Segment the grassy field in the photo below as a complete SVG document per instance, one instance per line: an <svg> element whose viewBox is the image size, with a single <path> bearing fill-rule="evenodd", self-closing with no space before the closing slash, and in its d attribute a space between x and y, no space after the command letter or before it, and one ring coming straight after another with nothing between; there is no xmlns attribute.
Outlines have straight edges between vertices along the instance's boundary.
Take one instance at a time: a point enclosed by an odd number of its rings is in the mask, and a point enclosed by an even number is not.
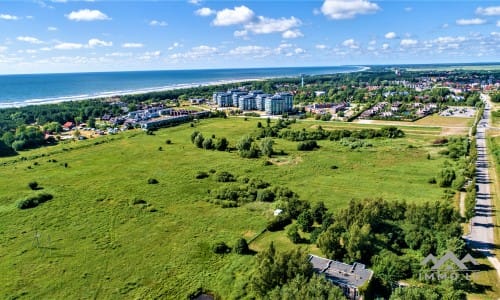
<svg viewBox="0 0 500 300"><path fill-rule="evenodd" d="M181 126L159 130L153 136L142 132L127 132L113 137L69 143L22 153L20 157L0 159L0 298L5 299L20 297L42 299L92 298L97 299L152 298L182 299L199 287L215 291L224 298L237 298L242 283L253 263L253 257L233 254L223 256L212 254L211 245L216 241L224 241L231 245L240 237L250 238L265 228L274 208L270 203L253 203L237 208L223 208L206 202L207 190L221 186L212 175L206 179L194 179L198 171L228 171L235 175L261 179L276 185L285 185L310 202L323 201L332 210L347 206L348 200L379 197L389 200L399 199L414 202L430 201L442 197L443 189L427 183L428 179L438 173L445 159L436 154L439 149L430 145L442 131L426 126L423 134L413 127L400 127L410 131L405 138L393 140L370 140L372 147L351 150L337 142L319 141L320 149L312 152L296 152L296 143L277 139L274 149L288 154L271 158L273 165L263 166L264 159L242 159L236 153L201 150L190 143L189 136L194 129L185 124ZM206 137L213 135L227 137L232 145L243 135L256 129L257 119L230 118L203 120L195 127ZM260 250L272 241L285 249L293 246L283 232L263 234L250 246L255 250ZM15 202L38 192L50 192L55 198L33 209L18 210ZM372 125L314 122L298 122L293 128L314 128L320 125L327 129L349 126L360 127L380 127ZM35 180L44 188L40 191L31 191L26 184ZM158 184L147 184L148 177L158 179ZM134 199L145 200L147 204L134 204ZM319 249L309 246L312 252L319 253ZM108 141L95 146L97 141ZM172 145L164 144L170 138Z"/></svg>

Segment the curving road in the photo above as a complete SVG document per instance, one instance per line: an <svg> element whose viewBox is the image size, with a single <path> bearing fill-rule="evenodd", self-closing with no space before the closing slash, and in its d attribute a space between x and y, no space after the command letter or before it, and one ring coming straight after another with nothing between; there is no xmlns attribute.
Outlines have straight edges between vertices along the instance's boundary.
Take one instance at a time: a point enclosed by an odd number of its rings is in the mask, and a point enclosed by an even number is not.
<svg viewBox="0 0 500 300"><path fill-rule="evenodd" d="M476 251L483 253L497 271L498 279L500 281L500 264L493 250L496 246L494 240L494 223L492 217L495 213L491 202L490 179L488 171L488 158L487 153L486 130L489 126L490 120L489 118L491 105L485 95L481 95L486 104L484 112L478 124L476 136L478 154L478 158L476 164L477 169L476 173L477 189L477 193L475 211L475 215L471 220L470 229L470 234L464 237L468 244Z"/></svg>

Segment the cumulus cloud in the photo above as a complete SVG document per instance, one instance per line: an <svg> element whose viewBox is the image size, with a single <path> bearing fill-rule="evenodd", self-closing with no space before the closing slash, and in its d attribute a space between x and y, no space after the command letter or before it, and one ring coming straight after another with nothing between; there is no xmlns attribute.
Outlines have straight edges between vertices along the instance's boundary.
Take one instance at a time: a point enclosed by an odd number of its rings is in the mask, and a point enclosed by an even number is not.
<svg viewBox="0 0 500 300"><path fill-rule="evenodd" d="M203 1L199 0L189 0L188 3L195 5L201 5L199 4Z"/></svg>
<svg viewBox="0 0 500 300"><path fill-rule="evenodd" d="M343 47L344 46L352 49L357 49L359 48L359 44L353 39L349 39L342 42Z"/></svg>
<svg viewBox="0 0 500 300"><path fill-rule="evenodd" d="M289 30L285 31L282 33L282 37L286 39L291 39L296 38L303 37L303 34L297 29L293 30Z"/></svg>
<svg viewBox="0 0 500 300"><path fill-rule="evenodd" d="M121 47L126 48L142 48L144 45L141 43L125 43L121 45L123 46Z"/></svg>
<svg viewBox="0 0 500 300"><path fill-rule="evenodd" d="M49 31L56 31L59 29L56 27L51 26L46 29Z"/></svg>
<svg viewBox="0 0 500 300"><path fill-rule="evenodd" d="M112 19L110 18L105 14L98 10L95 10L84 9L77 11L73 11L69 14L65 16L70 20L75 21L89 21L104 20L108 20Z"/></svg>
<svg viewBox="0 0 500 300"><path fill-rule="evenodd" d="M295 48L294 50L295 54L302 54L306 52L304 49L300 48Z"/></svg>
<svg viewBox="0 0 500 300"><path fill-rule="evenodd" d="M500 27L500 19L498 22L497 20L496 26L499 27Z"/></svg>
<svg viewBox="0 0 500 300"><path fill-rule="evenodd" d="M377 4L370 2L366 0L325 0L321 8L321 12L326 16L331 19L337 20L344 19L349 19L353 18L357 15L374 13L380 10L380 8Z"/></svg>
<svg viewBox="0 0 500 300"><path fill-rule="evenodd" d="M205 16L203 17L209 16L217 13L216 12L216 11L211 9L207 7L203 7L195 11L195 14L199 16Z"/></svg>
<svg viewBox="0 0 500 300"><path fill-rule="evenodd" d="M7 50L8 48L5 46L0 46L0 52L3 52Z"/></svg>
<svg viewBox="0 0 500 300"><path fill-rule="evenodd" d="M327 45L322 44L318 44L314 46L316 47L314 48L321 50L323 50L329 47L325 46Z"/></svg>
<svg viewBox="0 0 500 300"><path fill-rule="evenodd" d="M174 42L169 48L168 46L168 50L170 50L170 51L177 48L182 46L180 43L176 42Z"/></svg>
<svg viewBox="0 0 500 300"><path fill-rule="evenodd" d="M105 47L109 47L112 46L113 43L112 42L108 42L104 41L94 38L88 41L88 46L91 48L99 46Z"/></svg>
<svg viewBox="0 0 500 300"><path fill-rule="evenodd" d="M418 41L413 39L402 39L400 43L401 46L404 47L409 47L414 46L418 44Z"/></svg>
<svg viewBox="0 0 500 300"><path fill-rule="evenodd" d="M109 53L104 56L108 57L128 57L132 56L132 53L128 52L112 52L114 53Z"/></svg>
<svg viewBox="0 0 500 300"><path fill-rule="evenodd" d="M500 16L500 6L494 6L490 7L482 8L484 7L478 7L476 10L476 14L488 16Z"/></svg>
<svg viewBox="0 0 500 300"><path fill-rule="evenodd" d="M302 23L300 19L294 17L277 19L262 17L264 16L259 16L257 22L253 22L245 25L245 29L255 34L268 34L278 32L284 32L296 27L300 26Z"/></svg>
<svg viewBox="0 0 500 300"><path fill-rule="evenodd" d="M485 24L486 22L486 20L478 18L473 18L475 19L460 19L456 21L456 24L459 25L463 26L470 25L478 25Z"/></svg>
<svg viewBox="0 0 500 300"><path fill-rule="evenodd" d="M167 22L163 21L153 20L149 22L149 25L152 26L158 26L163 27L168 25Z"/></svg>
<svg viewBox="0 0 500 300"><path fill-rule="evenodd" d="M397 34L394 32L389 32L385 34L385 38L388 39L393 39L397 38Z"/></svg>
<svg viewBox="0 0 500 300"><path fill-rule="evenodd" d="M0 19L3 20L19 20L20 18L18 16L6 14L0 14Z"/></svg>
<svg viewBox="0 0 500 300"><path fill-rule="evenodd" d="M83 44L75 43L59 43L58 45L54 46L54 49L61 50L74 50L83 48L84 46Z"/></svg>
<svg viewBox="0 0 500 300"><path fill-rule="evenodd" d="M382 45L382 49L384 50L388 50L390 47L391 46L387 43L385 43Z"/></svg>
<svg viewBox="0 0 500 300"><path fill-rule="evenodd" d="M248 33L248 31L246 30L237 30L232 34L236 37L246 37Z"/></svg>
<svg viewBox="0 0 500 300"><path fill-rule="evenodd" d="M248 46L243 46L237 47L229 51L230 56L231 55L245 55L262 56L266 56L270 54L270 50L271 49L260 46L250 45Z"/></svg>
<svg viewBox="0 0 500 300"><path fill-rule="evenodd" d="M215 47L213 47L205 45L199 45L201 46L193 47L190 51L183 53L177 53L170 55L170 59L176 60L179 59L193 59L204 58L209 57L217 53L218 49Z"/></svg>
<svg viewBox="0 0 500 300"><path fill-rule="evenodd" d="M33 44L42 44L43 42L36 38L27 36L20 36L16 38L16 40L25 42Z"/></svg>
<svg viewBox="0 0 500 300"><path fill-rule="evenodd" d="M216 13L216 17L213 22L213 25L218 26L226 26L240 24L244 24L250 22L254 16L254 12L246 6L242 5L242 6L235 7L232 9L224 9Z"/></svg>

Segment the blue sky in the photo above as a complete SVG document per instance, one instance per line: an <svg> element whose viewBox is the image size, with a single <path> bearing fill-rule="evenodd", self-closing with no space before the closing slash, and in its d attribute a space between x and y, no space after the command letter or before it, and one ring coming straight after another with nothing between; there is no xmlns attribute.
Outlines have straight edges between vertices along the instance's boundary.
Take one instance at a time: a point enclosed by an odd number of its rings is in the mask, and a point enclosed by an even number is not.
<svg viewBox="0 0 500 300"><path fill-rule="evenodd" d="M375 64L482 62L498 62L500 55L500 1L390 1L356 0L232 1L179 0L175 1L117 1L26 0L22 1L3 1L0 5L0 74L27 73L176 69L255 67L360 65Z"/></svg>

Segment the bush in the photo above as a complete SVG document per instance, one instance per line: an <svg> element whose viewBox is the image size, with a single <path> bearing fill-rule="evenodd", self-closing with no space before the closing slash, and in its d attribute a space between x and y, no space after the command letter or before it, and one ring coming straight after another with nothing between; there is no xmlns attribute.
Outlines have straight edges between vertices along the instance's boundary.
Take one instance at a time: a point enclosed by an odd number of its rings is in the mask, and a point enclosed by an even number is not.
<svg viewBox="0 0 500 300"><path fill-rule="evenodd" d="M275 198L275 194L270 190L268 189L258 190L256 199L257 201L268 202L273 202Z"/></svg>
<svg viewBox="0 0 500 300"><path fill-rule="evenodd" d="M152 178L148 179L148 184L158 184L159 183L158 180L155 179L155 178Z"/></svg>
<svg viewBox="0 0 500 300"><path fill-rule="evenodd" d="M224 171L217 174L216 181L221 182L232 182L236 181L235 177L231 173Z"/></svg>
<svg viewBox="0 0 500 300"><path fill-rule="evenodd" d="M332 164L331 169L335 170L339 168L338 167L337 165L333 165Z"/></svg>
<svg viewBox="0 0 500 300"><path fill-rule="evenodd" d="M132 204L135 205L147 204L148 203L144 200L139 198L135 198L132 200Z"/></svg>
<svg viewBox="0 0 500 300"><path fill-rule="evenodd" d="M43 193L42 194L35 196L26 198L26 199L21 200L17 203L17 207L20 209L24 209L33 208L39 205L52 199L54 198L51 194Z"/></svg>
<svg viewBox="0 0 500 300"><path fill-rule="evenodd" d="M231 248L227 246L224 242L219 242L215 244L212 249L214 253L218 254L222 254L229 253L231 250Z"/></svg>
<svg viewBox="0 0 500 300"><path fill-rule="evenodd" d="M285 226L286 226L291 223L291 219L289 215L285 214L280 214L274 219L268 222L266 229L272 232L275 231L283 230Z"/></svg>
<svg viewBox="0 0 500 300"><path fill-rule="evenodd" d="M297 150L302 151L311 151L319 147L316 141L314 140L310 140L308 141L300 142L297 146Z"/></svg>
<svg viewBox="0 0 500 300"><path fill-rule="evenodd" d="M434 177L432 177L428 179L428 183L431 184L436 184L436 178Z"/></svg>
<svg viewBox="0 0 500 300"><path fill-rule="evenodd" d="M274 164L270 161L269 160L265 160L263 163L263 166L269 166Z"/></svg>
<svg viewBox="0 0 500 300"><path fill-rule="evenodd" d="M171 144L172 143L170 139L167 139L165 143L167 144Z"/></svg>
<svg viewBox="0 0 500 300"><path fill-rule="evenodd" d="M35 181L31 181L33 182L29 182L28 185L31 190L35 190L39 189L38 183Z"/></svg>
<svg viewBox="0 0 500 300"><path fill-rule="evenodd" d="M288 228L287 232L286 232L289 239L295 244L301 242L301 237L298 231L298 227L295 223Z"/></svg>
<svg viewBox="0 0 500 300"><path fill-rule="evenodd" d="M205 172L201 171L199 171L196 176L196 179L203 179L209 177L209 174Z"/></svg>
<svg viewBox="0 0 500 300"><path fill-rule="evenodd" d="M245 254L249 253L249 249L247 241L243 238L239 238L236 244L235 249L235 253L240 254Z"/></svg>
<svg viewBox="0 0 500 300"><path fill-rule="evenodd" d="M209 173L213 174L217 172L216 171L215 169L211 169L210 168Z"/></svg>

